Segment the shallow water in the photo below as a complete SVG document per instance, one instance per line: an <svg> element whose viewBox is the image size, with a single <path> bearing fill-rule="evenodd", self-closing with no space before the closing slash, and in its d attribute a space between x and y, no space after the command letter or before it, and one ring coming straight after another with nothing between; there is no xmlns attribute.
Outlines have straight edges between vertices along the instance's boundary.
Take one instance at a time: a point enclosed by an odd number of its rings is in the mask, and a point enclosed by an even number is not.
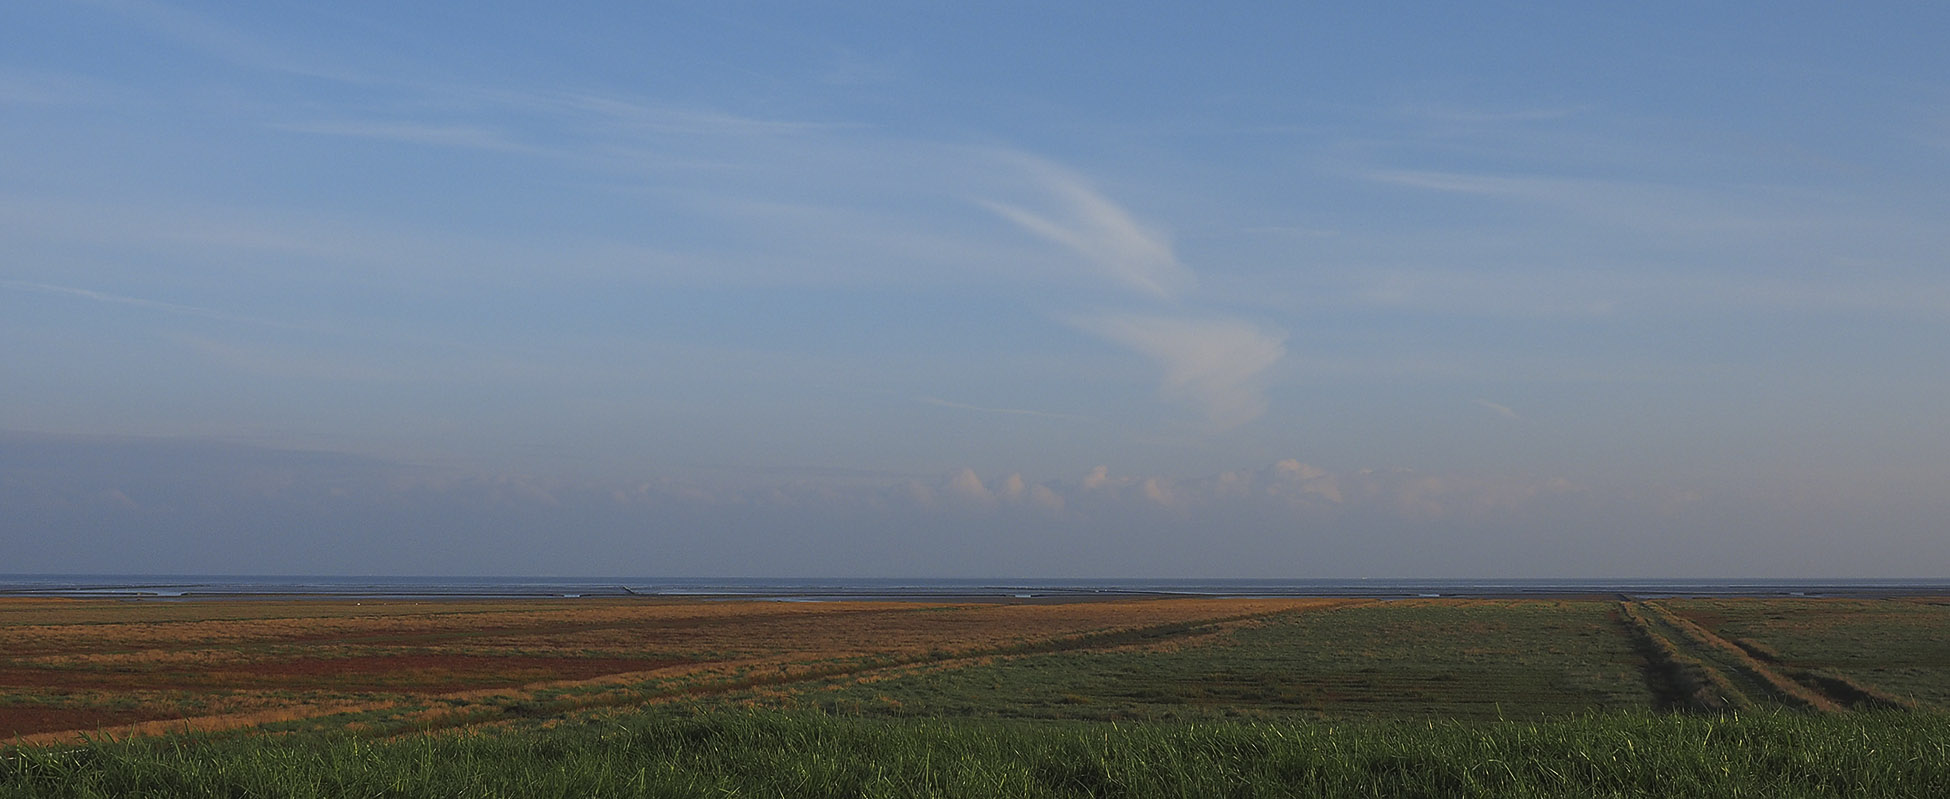
<svg viewBox="0 0 1950 799"><path fill-rule="evenodd" d="M914 601L1064 599L1078 600L1149 596L1266 597L1302 596L1427 597L1615 596L1641 598L1680 596L1885 596L1950 593L1950 580L1856 579L1576 579L1008 579L539 577L323 576L259 575L81 575L0 575L0 596L84 597L158 599L274 597L363 598L536 598L645 596L793 600L909 600Z"/></svg>

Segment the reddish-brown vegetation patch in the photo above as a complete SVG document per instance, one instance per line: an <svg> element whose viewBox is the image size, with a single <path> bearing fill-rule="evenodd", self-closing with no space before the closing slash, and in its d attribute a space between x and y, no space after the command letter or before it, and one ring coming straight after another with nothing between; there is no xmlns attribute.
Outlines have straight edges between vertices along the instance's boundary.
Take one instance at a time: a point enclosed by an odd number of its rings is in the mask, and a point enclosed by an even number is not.
<svg viewBox="0 0 1950 799"><path fill-rule="evenodd" d="M155 710L36 706L0 706L0 741L42 732L73 730L89 730L176 717L175 713Z"/></svg>

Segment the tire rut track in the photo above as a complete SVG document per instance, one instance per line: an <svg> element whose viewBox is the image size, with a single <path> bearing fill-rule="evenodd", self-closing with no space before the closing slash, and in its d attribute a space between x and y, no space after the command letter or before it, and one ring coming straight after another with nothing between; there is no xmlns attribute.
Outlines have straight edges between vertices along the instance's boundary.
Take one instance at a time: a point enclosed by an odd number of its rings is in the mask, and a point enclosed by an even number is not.
<svg viewBox="0 0 1950 799"><path fill-rule="evenodd" d="M1837 712L1860 708L1912 711L1920 709L1914 702L1885 694L1837 672L1799 668L1789 665L1781 654L1755 642L1722 636L1686 615L1656 603L1649 602L1679 629L1730 660L1739 668L1755 674L1788 699L1788 703L1825 712Z"/></svg>
<svg viewBox="0 0 1950 799"><path fill-rule="evenodd" d="M1654 601L1621 602L1622 611L1637 629L1650 656L1647 661L1682 695L1692 709L1708 711L1730 710L1763 703L1827 713L1845 712L1848 704L1781 674L1741 647Z"/></svg>

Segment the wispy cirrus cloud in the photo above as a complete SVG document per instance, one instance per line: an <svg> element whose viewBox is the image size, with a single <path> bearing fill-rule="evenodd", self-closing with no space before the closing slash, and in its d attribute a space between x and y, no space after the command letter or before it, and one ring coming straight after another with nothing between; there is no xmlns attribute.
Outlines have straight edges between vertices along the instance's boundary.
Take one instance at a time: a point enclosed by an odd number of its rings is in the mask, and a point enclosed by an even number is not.
<svg viewBox="0 0 1950 799"><path fill-rule="evenodd" d="M1022 158L1031 181L1047 195L1047 203L1034 209L1012 204L983 200L981 204L1023 229L1080 255L1102 274L1123 287L1161 298L1174 298L1195 285L1193 273L1180 263L1166 234L1137 220L1131 213L1099 192L1081 177L1054 165Z"/></svg>
<svg viewBox="0 0 1950 799"><path fill-rule="evenodd" d="M219 316L218 312L198 307L93 291L88 289L17 280L0 280L0 288L21 291L26 291L80 298L100 303L125 305L181 314L204 316Z"/></svg>
<svg viewBox="0 0 1950 799"><path fill-rule="evenodd" d="M1157 227L1143 222L1070 170L1031 157L1013 154L1005 160L1022 168L1029 182L1044 193L1048 201L1035 209L1001 202L981 201L984 206L1021 228L1080 257L1120 288L1166 302L1166 308L1137 312L1104 312L1074 315L1064 320L1071 326L1150 358L1162 368L1162 392L1168 400L1194 406L1217 430L1229 429L1262 416L1267 406L1260 384L1262 375L1285 355L1283 332L1211 312L1187 313L1174 309L1196 284L1195 274L1180 261L1168 237Z"/></svg>
<svg viewBox="0 0 1950 799"><path fill-rule="evenodd" d="M1651 230L1694 237L1705 242L1744 241L1836 228L1847 220L1803 193L1756 191L1756 187L1539 174L1400 169L1373 169L1360 174L1364 180L1424 191L1482 198L1526 205L1603 228Z"/></svg>
<svg viewBox="0 0 1950 799"><path fill-rule="evenodd" d="M589 160L612 168L621 162L642 160L636 150L655 142L666 163L686 160L667 151L676 145L722 147L725 141L781 138L838 131L854 127L846 124L746 116L717 109L653 103L628 97L582 92L520 92L461 85L398 83L389 87L405 99L400 103L341 109L336 118L282 121L266 125L272 130L522 154L543 158ZM431 96L441 98L446 111L438 118L398 114L399 107L416 108ZM532 131L533 138L511 135L513 130Z"/></svg>
<svg viewBox="0 0 1950 799"><path fill-rule="evenodd" d="M0 280L0 289L31 292L75 298L102 304L124 306L165 313L233 322L282 327L287 325L269 320L237 315L207 308L97 291L81 288L27 281L11 280Z"/></svg>

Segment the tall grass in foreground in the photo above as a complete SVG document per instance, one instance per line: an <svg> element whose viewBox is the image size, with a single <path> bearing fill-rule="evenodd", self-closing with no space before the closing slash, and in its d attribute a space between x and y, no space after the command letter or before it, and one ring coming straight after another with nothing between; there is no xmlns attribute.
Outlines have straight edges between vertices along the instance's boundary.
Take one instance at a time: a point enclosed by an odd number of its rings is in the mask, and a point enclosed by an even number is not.
<svg viewBox="0 0 1950 799"><path fill-rule="evenodd" d="M344 737L167 738L0 752L0 796L363 796L513 797L682 796L850 797L903 796L1001 797L1550 796L1938 797L1950 795L1950 718L1925 714L1752 714L1727 717L1608 715L1535 723L1346 723L1138 724L856 719L811 714L721 712L624 716L552 728L375 741Z"/></svg>

